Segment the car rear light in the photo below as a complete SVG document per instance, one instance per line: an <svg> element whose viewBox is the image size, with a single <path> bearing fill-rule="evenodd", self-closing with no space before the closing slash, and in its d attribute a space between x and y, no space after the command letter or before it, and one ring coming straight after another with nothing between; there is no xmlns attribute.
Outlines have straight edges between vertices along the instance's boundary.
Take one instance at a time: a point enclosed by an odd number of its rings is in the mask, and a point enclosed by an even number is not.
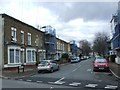
<svg viewBox="0 0 120 90"><path fill-rule="evenodd" d="M107 67L108 67L108 64L104 65Z"/></svg>

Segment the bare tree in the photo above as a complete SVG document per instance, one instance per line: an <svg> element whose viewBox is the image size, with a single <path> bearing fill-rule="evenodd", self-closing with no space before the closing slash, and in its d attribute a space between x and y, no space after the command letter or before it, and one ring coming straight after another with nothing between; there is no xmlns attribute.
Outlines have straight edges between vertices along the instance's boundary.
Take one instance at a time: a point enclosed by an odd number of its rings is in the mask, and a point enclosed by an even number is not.
<svg viewBox="0 0 120 90"><path fill-rule="evenodd" d="M81 40L80 43L80 47L82 50L82 54L85 56L89 56L89 54L91 51L91 46L90 42L89 42L86 40Z"/></svg>
<svg viewBox="0 0 120 90"><path fill-rule="evenodd" d="M109 35L108 37L107 33L103 32L103 33L98 32L100 33L96 33L95 38L93 44L93 49L97 54L98 52L98 56L99 55L105 56L105 54L107 47L107 42L109 39Z"/></svg>

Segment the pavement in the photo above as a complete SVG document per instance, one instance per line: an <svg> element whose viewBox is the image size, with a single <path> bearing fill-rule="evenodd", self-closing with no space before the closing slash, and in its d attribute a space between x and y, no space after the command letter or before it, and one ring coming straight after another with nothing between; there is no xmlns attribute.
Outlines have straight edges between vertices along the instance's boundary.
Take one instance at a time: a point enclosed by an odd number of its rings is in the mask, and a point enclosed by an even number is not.
<svg viewBox="0 0 120 90"><path fill-rule="evenodd" d="M32 75L37 73L37 67L35 66L28 66L30 67L25 67L24 69L24 73L22 69L21 69L18 74L18 69L14 70L10 70L8 69L9 70L6 69L2 70L2 75L0 75L1 78L7 78L5 77L10 78L16 78L28 76ZM109 63L110 67L110 71L119 79L120 79L120 64L116 64L116 63L111 62ZM65 65L63 64L62 64L60 65Z"/></svg>
<svg viewBox="0 0 120 90"><path fill-rule="evenodd" d="M33 75L39 72L37 72L37 67L35 66L25 66L24 71L23 73L23 69L20 69L18 74L18 69L17 68L15 69L5 69L1 71L0 72L3 72L1 73L0 74L0 78L18 78L28 76ZM60 66L70 64L68 63L63 63L65 64L60 64Z"/></svg>
<svg viewBox="0 0 120 90"><path fill-rule="evenodd" d="M35 66L30 66L32 67L28 66L30 67L25 66L24 71L23 73L23 69L20 69L18 74L18 69L17 68L15 69L6 69L2 70L2 75L0 75L0 77L5 78L17 78L27 76L32 75L37 73L37 67Z"/></svg>
<svg viewBox="0 0 120 90"><path fill-rule="evenodd" d="M115 63L113 62L109 62L110 70L119 80L120 78L120 64Z"/></svg>

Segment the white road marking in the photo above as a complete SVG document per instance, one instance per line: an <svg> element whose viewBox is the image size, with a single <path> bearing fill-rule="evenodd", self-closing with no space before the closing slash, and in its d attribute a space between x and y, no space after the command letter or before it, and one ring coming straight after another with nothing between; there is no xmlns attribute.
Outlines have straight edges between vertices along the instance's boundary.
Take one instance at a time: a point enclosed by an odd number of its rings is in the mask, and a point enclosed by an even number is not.
<svg viewBox="0 0 120 90"><path fill-rule="evenodd" d="M86 85L86 87L95 87L99 85L96 84L90 84Z"/></svg>
<svg viewBox="0 0 120 90"><path fill-rule="evenodd" d="M27 80L25 81L31 82L33 80Z"/></svg>
<svg viewBox="0 0 120 90"><path fill-rule="evenodd" d="M59 82L65 78L65 77L62 78L56 81L57 82Z"/></svg>
<svg viewBox="0 0 120 90"><path fill-rule="evenodd" d="M77 70L77 69L77 68L72 71L73 72Z"/></svg>
<svg viewBox="0 0 120 90"><path fill-rule="evenodd" d="M119 87L117 86L108 85L104 88L107 89L117 89Z"/></svg>
<svg viewBox="0 0 120 90"><path fill-rule="evenodd" d="M50 84L57 84L61 85L65 83L66 82L59 81L61 82L47 82Z"/></svg>
<svg viewBox="0 0 120 90"><path fill-rule="evenodd" d="M87 71L93 71L91 69L87 69Z"/></svg>
<svg viewBox="0 0 120 90"><path fill-rule="evenodd" d="M61 81L59 82L54 82L54 84L60 84L61 85L65 83L66 82Z"/></svg>
<svg viewBox="0 0 120 90"><path fill-rule="evenodd" d="M65 78L65 77L62 78L54 82L49 82L47 83L56 84L60 84L60 85L66 82L61 81Z"/></svg>
<svg viewBox="0 0 120 90"><path fill-rule="evenodd" d="M42 81L35 81L38 83L44 82Z"/></svg>
<svg viewBox="0 0 120 90"><path fill-rule="evenodd" d="M74 86L77 86L81 84L81 83L74 82L68 85Z"/></svg>

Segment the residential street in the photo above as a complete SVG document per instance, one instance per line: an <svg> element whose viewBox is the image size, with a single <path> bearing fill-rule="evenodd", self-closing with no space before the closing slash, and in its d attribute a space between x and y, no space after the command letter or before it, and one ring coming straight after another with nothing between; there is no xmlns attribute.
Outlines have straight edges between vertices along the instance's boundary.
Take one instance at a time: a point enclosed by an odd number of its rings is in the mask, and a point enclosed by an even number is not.
<svg viewBox="0 0 120 90"><path fill-rule="evenodd" d="M0 79L2 90L27 89L49 89L63 89L68 90L72 89L79 90L120 90L120 0L114 0L108 1L104 0L86 1L88 0L82 1L68 0L67 2L64 0L4 0L0 0L0 73Z"/></svg>
<svg viewBox="0 0 120 90"><path fill-rule="evenodd" d="M6 79L5 81L3 78L3 88L9 88L10 85L10 88L17 88L15 87L21 88L19 87L26 88L39 88L43 87L48 88L52 87L61 88L70 88L74 87L81 88L89 88L94 89L92 88L99 89L120 89L120 80L119 80L110 72L93 72L92 69L92 64L93 58L90 58L90 59L82 61L78 63L71 63L63 65L60 66L60 70L52 73L48 73L46 72L42 73L38 73L34 75L26 77L13 79L8 81L7 83L10 83L10 84L6 84ZM12 82L11 84L11 80L14 83L16 83L16 85L11 86ZM29 82L30 86L26 84L28 84ZM25 82L25 85L21 85L24 84ZM21 81L22 83L22 84L20 83Z"/></svg>

